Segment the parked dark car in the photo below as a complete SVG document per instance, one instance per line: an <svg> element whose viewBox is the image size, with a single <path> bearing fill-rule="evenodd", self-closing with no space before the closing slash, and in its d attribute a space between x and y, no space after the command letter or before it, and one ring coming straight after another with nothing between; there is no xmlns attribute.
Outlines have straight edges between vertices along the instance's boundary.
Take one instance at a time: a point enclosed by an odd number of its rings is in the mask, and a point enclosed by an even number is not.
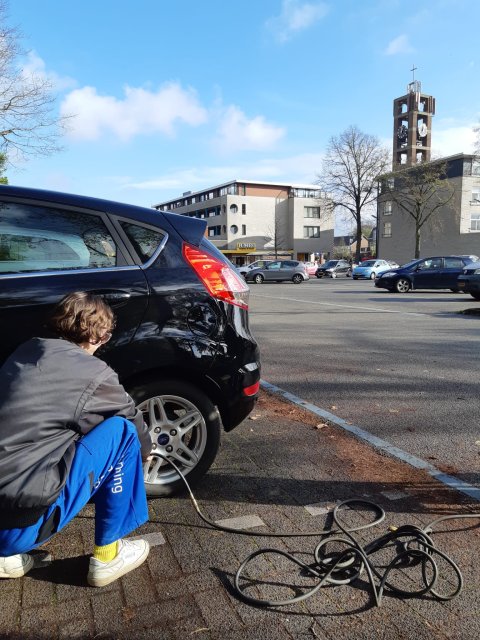
<svg viewBox="0 0 480 640"><path fill-rule="evenodd" d="M400 293L405 293L412 289L451 289L454 293L459 291L457 280L459 275L467 265L479 259L475 256L438 256L413 260L396 269L391 269L381 273L375 281L375 286Z"/></svg>
<svg viewBox="0 0 480 640"><path fill-rule="evenodd" d="M303 262L294 260L283 260L279 261L274 261L267 264L263 267L254 269L245 274L245 278L247 282L253 282L257 284L261 284L265 281L270 282L290 281L296 284L299 284L309 279L305 264Z"/></svg>
<svg viewBox="0 0 480 640"><path fill-rule="evenodd" d="M246 418L254 406L260 378L259 352L248 323L248 286L226 259L205 237L205 221L134 206L80 196L6 186L0 186L0 365L19 344L35 335L49 337L43 321L54 305L67 293L83 290L101 294L113 308L117 322L111 341L97 353L119 374L120 379L144 414L156 450L171 457L194 484L212 465L218 449L221 429L231 430ZM177 473L158 456L144 474L149 495L169 495L183 487Z"/></svg>
<svg viewBox="0 0 480 640"><path fill-rule="evenodd" d="M468 293L476 300L480 301L480 262L475 262L467 265L464 269L462 274L458 276L457 283L458 289L462 292Z"/></svg>
<svg viewBox="0 0 480 640"><path fill-rule="evenodd" d="M344 276L349 278L352 274L352 267L350 263L346 260L338 259L340 260L330 260L325 263L317 268L316 274L315 274L317 278L328 277L334 278Z"/></svg>

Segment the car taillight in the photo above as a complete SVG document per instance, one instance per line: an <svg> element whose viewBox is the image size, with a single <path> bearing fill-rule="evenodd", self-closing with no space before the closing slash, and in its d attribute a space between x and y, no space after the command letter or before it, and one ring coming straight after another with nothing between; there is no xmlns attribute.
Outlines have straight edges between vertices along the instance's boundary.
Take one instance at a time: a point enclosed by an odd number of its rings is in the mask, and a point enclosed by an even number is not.
<svg viewBox="0 0 480 640"><path fill-rule="evenodd" d="M184 243L183 248L183 254L185 259L190 264L197 274L204 285L213 297L248 310L249 288L241 277L227 264L203 250L188 244Z"/></svg>
<svg viewBox="0 0 480 640"><path fill-rule="evenodd" d="M246 387L243 389L243 393L247 396L252 396L256 394L259 390L260 386L260 381L257 381L257 382L250 386Z"/></svg>

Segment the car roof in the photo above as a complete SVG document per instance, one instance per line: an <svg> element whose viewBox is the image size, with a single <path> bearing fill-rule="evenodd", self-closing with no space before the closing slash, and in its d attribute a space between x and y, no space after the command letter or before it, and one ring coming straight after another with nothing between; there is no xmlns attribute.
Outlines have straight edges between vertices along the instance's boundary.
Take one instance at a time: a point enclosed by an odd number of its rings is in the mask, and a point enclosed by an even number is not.
<svg viewBox="0 0 480 640"><path fill-rule="evenodd" d="M0 197L7 197L32 200L39 202L53 202L81 208L113 213L130 218L143 223L158 226L160 222L170 224L186 241L195 244L203 237L207 221L184 216L171 212L165 212L137 205L128 204L116 201L69 193L23 187L15 185L0 185Z"/></svg>

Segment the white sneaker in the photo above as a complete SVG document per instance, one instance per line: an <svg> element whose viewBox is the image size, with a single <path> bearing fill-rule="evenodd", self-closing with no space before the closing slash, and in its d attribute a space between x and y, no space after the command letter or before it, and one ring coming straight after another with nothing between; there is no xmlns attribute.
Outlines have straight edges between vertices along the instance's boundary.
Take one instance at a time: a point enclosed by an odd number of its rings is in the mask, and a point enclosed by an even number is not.
<svg viewBox="0 0 480 640"><path fill-rule="evenodd" d="M142 539L136 540L119 539L118 544L118 551L116 557L112 560L108 562L103 562L93 557L90 558L89 569L87 579L88 583L92 586L99 587L107 585L141 565L146 559L149 553L150 548L148 542Z"/></svg>
<svg viewBox="0 0 480 640"><path fill-rule="evenodd" d="M34 561L33 557L27 554L17 554L7 557L0 557L0 578L16 578L24 576L34 565Z"/></svg>

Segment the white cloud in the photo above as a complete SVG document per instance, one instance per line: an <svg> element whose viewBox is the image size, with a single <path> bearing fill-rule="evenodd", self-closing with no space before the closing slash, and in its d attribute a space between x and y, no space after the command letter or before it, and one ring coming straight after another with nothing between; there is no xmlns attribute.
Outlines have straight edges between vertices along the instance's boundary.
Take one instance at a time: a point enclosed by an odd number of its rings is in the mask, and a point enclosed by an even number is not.
<svg viewBox="0 0 480 640"><path fill-rule="evenodd" d="M415 51L415 50L410 43L407 35L403 34L392 40L391 40L384 52L386 56L387 55L391 55L411 53Z"/></svg>
<svg viewBox="0 0 480 640"><path fill-rule="evenodd" d="M462 125L438 129L433 127L432 134L432 156L437 157L444 157L461 153L473 153L475 138L473 127L478 125L472 124L470 125Z"/></svg>
<svg viewBox="0 0 480 640"><path fill-rule="evenodd" d="M34 51L30 51L27 55L25 61L21 66L21 72L24 77L35 77L43 79L50 82L57 91L62 91L76 86L76 81L68 76L62 76L52 71L47 71L45 61Z"/></svg>
<svg viewBox="0 0 480 640"><path fill-rule="evenodd" d="M271 148L275 143L285 135L285 130L284 128L267 122L263 116L257 116L250 119L236 106L232 105L223 110L217 131L217 135L214 142L216 146L220 151L230 153L245 150L263 150Z"/></svg>
<svg viewBox="0 0 480 640"><path fill-rule="evenodd" d="M281 15L269 19L266 23L267 28L273 33L278 42L283 43L289 40L300 32L310 27L321 19L328 13L329 7L325 2L302 2L299 0L283 0Z"/></svg>
<svg viewBox="0 0 480 640"><path fill-rule="evenodd" d="M317 173L320 171L323 156L320 154L307 153L283 158L265 158L252 163L220 166L195 167L172 172L137 182L126 178L122 187L126 189L166 191L173 190L172 194L163 194L159 193L158 200L174 197L187 190L195 191L236 179L241 179L259 181L284 181L302 183L315 183Z"/></svg>
<svg viewBox="0 0 480 640"><path fill-rule="evenodd" d="M164 85L155 92L140 88L125 86L123 100L112 96L103 96L98 94L96 88L88 86L72 91L66 96L61 105L61 114L73 114L69 136L78 140L96 140L109 132L121 140L126 141L139 134L161 133L170 136L174 135L176 123L183 122L192 126L197 126L207 121L207 111L199 102L193 89L184 89L177 83L172 82Z"/></svg>

